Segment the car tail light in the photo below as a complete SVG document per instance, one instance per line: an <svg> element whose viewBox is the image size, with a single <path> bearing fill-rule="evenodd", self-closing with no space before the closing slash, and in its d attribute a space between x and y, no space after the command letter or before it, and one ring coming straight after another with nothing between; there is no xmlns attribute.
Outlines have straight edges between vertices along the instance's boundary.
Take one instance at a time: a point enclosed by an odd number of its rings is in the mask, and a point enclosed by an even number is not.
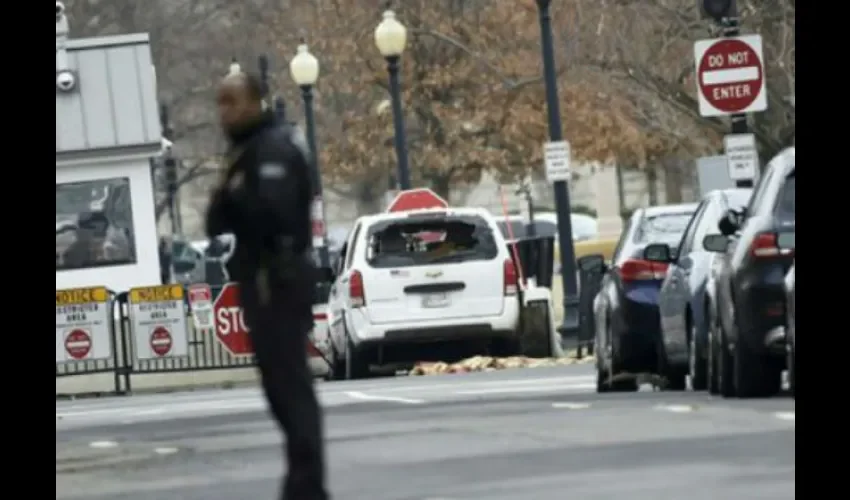
<svg viewBox="0 0 850 500"><path fill-rule="evenodd" d="M783 256L794 255L793 249L785 248L780 248L778 242L778 237L777 233L768 232L757 234L750 246L750 253L753 257L760 258L765 258Z"/></svg>
<svg viewBox="0 0 850 500"><path fill-rule="evenodd" d="M352 307L361 307L365 305L365 294L362 273L356 270L351 273L349 280L349 295Z"/></svg>
<svg viewBox="0 0 850 500"><path fill-rule="evenodd" d="M626 261L620 266L618 271L621 281L626 282L646 280L663 280L667 272L668 264L664 263L655 262L639 259L631 259Z"/></svg>
<svg viewBox="0 0 850 500"><path fill-rule="evenodd" d="M517 293L518 277L516 267L512 259L509 258L504 261L504 296L514 295Z"/></svg>

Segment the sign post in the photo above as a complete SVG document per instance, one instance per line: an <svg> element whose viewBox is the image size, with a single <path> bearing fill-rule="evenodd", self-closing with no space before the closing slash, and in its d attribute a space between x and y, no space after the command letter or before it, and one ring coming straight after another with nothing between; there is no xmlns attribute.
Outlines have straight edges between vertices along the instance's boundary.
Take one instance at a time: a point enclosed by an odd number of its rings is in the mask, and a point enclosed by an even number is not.
<svg viewBox="0 0 850 500"><path fill-rule="evenodd" d="M747 35L735 37L703 40L695 42L694 46L697 80L699 109L701 116L710 117L763 111L767 109L767 99L764 74L762 39L760 35Z"/></svg>
<svg viewBox="0 0 850 500"><path fill-rule="evenodd" d="M235 356L247 356L253 354L253 347L250 337L250 333L245 321L243 311L239 302L238 284L234 283L229 283L224 285L213 305L215 321L215 335L224 348L231 354Z"/></svg>
<svg viewBox="0 0 850 500"><path fill-rule="evenodd" d="M727 163L729 178L734 181L755 181L758 174L758 169L759 161L755 138L753 134L729 134L724 137L724 147Z"/></svg>
<svg viewBox="0 0 850 500"><path fill-rule="evenodd" d="M184 300L184 291L182 285L163 285L157 286L134 288L129 291L129 312L130 326L135 342L135 354L137 360L156 359L168 357L188 356L188 340L187 321Z"/></svg>
<svg viewBox="0 0 850 500"><path fill-rule="evenodd" d="M103 287L56 290L56 363L110 358L112 352L111 339L111 327L112 313L107 289Z"/></svg>
<svg viewBox="0 0 850 500"><path fill-rule="evenodd" d="M550 183L561 181L570 182L571 178L571 151L570 144L564 140L547 142L544 146L544 156L545 172L547 180Z"/></svg>

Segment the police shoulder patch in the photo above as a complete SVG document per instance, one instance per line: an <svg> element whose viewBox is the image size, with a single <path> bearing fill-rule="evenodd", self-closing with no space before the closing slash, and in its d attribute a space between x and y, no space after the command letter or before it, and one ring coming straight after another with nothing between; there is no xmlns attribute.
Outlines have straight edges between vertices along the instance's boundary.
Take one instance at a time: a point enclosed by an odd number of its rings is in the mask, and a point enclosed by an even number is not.
<svg viewBox="0 0 850 500"><path fill-rule="evenodd" d="M266 179L281 179L285 177L287 172L286 166L280 163L265 163L260 165L259 172L259 177Z"/></svg>

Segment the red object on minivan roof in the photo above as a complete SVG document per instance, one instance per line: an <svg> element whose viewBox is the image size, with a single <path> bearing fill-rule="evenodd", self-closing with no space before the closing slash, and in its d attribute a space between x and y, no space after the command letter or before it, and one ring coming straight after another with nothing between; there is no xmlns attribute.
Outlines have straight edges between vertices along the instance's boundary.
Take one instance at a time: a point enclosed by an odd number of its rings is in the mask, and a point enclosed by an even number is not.
<svg viewBox="0 0 850 500"><path fill-rule="evenodd" d="M389 205L387 209L387 213L431 209L445 209L449 208L448 202L430 189L426 188L418 188L400 192Z"/></svg>

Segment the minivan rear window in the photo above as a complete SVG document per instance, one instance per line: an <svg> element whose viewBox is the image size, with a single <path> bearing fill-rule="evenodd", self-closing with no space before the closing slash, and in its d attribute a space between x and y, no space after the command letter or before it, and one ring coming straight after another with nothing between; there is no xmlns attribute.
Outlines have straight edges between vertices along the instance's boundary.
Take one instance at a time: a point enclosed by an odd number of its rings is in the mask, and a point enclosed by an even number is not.
<svg viewBox="0 0 850 500"><path fill-rule="evenodd" d="M441 263L454 263L489 260L495 259L498 255L498 247L491 228L483 218L476 216L448 216L437 219L425 217L421 218L416 217L379 223L370 227L368 235L367 261L370 266L377 268L388 268L417 266Z"/></svg>

